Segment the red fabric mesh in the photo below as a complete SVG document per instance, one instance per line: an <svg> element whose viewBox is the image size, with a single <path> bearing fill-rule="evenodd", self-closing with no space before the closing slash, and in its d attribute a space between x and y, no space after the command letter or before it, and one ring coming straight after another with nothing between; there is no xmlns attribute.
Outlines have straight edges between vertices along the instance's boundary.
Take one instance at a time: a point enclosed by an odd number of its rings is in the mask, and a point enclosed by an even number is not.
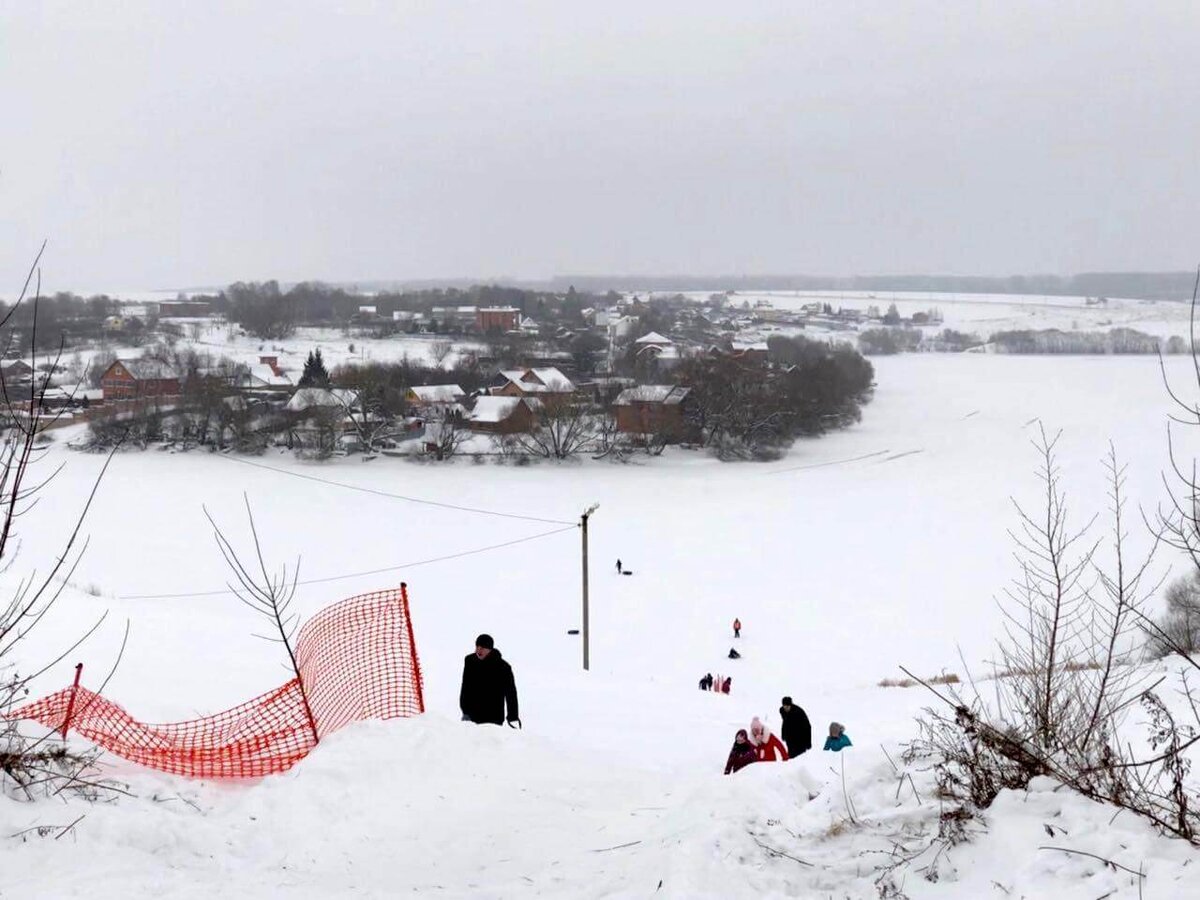
<svg viewBox="0 0 1200 900"><path fill-rule="evenodd" d="M31 719L51 728L67 727L115 754L148 767L191 777L249 778L284 771L306 756L320 738L355 720L412 716L424 712L422 680L405 591L401 589L361 595L338 603L316 614L298 633L294 646L301 677L233 708L211 716L179 723L149 724L136 721L120 706L85 688L66 688L11 712L9 718ZM316 737L304 704L306 694L316 728ZM69 723L65 723L73 692L76 698Z"/></svg>

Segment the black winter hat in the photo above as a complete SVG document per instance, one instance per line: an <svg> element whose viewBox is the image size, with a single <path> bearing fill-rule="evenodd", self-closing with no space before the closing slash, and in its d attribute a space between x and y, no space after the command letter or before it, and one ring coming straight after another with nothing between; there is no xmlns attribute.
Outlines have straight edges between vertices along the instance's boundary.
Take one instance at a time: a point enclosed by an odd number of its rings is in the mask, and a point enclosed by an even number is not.
<svg viewBox="0 0 1200 900"><path fill-rule="evenodd" d="M494 640L489 634L480 634L477 638L475 644L478 647L482 647L486 649L494 649Z"/></svg>
<svg viewBox="0 0 1200 900"><path fill-rule="evenodd" d="M781 705L788 706L792 705L792 698L789 696L784 696L781 701Z"/></svg>

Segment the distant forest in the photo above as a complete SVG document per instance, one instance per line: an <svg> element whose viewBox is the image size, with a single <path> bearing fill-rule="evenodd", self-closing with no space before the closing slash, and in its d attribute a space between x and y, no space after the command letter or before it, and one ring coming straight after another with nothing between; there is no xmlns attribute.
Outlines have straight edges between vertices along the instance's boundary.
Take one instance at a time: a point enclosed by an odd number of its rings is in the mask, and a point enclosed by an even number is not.
<svg viewBox="0 0 1200 900"><path fill-rule="evenodd" d="M1019 275L1000 277L930 275L895 275L857 276L841 278L799 275L725 276L589 276L585 275L559 276L551 280L552 289L565 289L569 284L588 292L666 290L727 291L781 290L824 290L1018 294L1106 297L1158 300L1190 300L1196 276L1194 272L1096 272L1068 276L1046 275Z"/></svg>

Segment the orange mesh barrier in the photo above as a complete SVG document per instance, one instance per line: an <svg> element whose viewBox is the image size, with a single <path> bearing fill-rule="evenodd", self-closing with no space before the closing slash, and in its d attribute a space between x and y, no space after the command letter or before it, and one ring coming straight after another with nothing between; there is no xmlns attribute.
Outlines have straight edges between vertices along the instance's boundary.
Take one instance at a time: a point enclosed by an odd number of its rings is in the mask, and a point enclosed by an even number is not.
<svg viewBox="0 0 1200 900"><path fill-rule="evenodd" d="M322 737L353 721L416 715L424 712L422 679L409 613L406 588L356 596L323 610L301 628L294 643L300 678L226 711L199 719L171 724L149 724L136 721L122 707L83 687L69 687L15 710L7 717L33 720L52 728L70 729L119 756L148 767L191 777L252 778L284 771L306 756Z"/></svg>

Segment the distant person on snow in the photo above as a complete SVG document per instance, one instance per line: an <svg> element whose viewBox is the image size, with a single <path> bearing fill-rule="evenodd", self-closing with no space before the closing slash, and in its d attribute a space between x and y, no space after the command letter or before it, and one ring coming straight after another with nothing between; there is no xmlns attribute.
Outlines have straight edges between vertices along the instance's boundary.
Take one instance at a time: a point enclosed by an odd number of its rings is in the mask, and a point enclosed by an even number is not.
<svg viewBox="0 0 1200 900"><path fill-rule="evenodd" d="M622 563L619 557L616 561L616 570L618 574L622 574Z"/></svg>
<svg viewBox="0 0 1200 900"><path fill-rule="evenodd" d="M845 733L844 726L836 722L832 722L829 727L829 733L824 744L823 750L839 752L844 748L852 746L850 739Z"/></svg>
<svg viewBox="0 0 1200 900"><path fill-rule="evenodd" d="M736 649L730 648L728 655L728 659L740 659L741 655Z"/></svg>
<svg viewBox="0 0 1200 900"><path fill-rule="evenodd" d="M728 758L724 773L728 775L738 771L750 764L755 763L758 758L754 746L749 740L746 730L741 728L736 734L734 743Z"/></svg>
<svg viewBox="0 0 1200 900"><path fill-rule="evenodd" d="M507 705L507 721L510 726L520 727L518 700L513 673L510 664L502 658L500 651L495 649L493 638L485 633L477 636L475 651L465 657L460 698L460 706L463 720L481 724L488 723L500 725L505 722Z"/></svg>
<svg viewBox="0 0 1200 900"><path fill-rule="evenodd" d="M740 631L742 626L739 618L735 618L733 622L733 630L735 638L740 638Z"/></svg>
<svg viewBox="0 0 1200 900"><path fill-rule="evenodd" d="M754 745L758 761L788 761L789 755L783 744L757 716L752 719L749 733L751 742Z"/></svg>
<svg viewBox="0 0 1200 900"><path fill-rule="evenodd" d="M699 684L699 689L705 691L711 691L713 684L713 677L710 672L700 679Z"/></svg>
<svg viewBox="0 0 1200 900"><path fill-rule="evenodd" d="M721 688L721 693L725 694L729 694L731 689L731 677L726 677L722 683Z"/></svg>
<svg viewBox="0 0 1200 900"><path fill-rule="evenodd" d="M781 736L787 746L789 757L795 758L812 748L812 733L810 721L802 708L794 705L790 696L784 696L781 701L780 713L781 719Z"/></svg>

